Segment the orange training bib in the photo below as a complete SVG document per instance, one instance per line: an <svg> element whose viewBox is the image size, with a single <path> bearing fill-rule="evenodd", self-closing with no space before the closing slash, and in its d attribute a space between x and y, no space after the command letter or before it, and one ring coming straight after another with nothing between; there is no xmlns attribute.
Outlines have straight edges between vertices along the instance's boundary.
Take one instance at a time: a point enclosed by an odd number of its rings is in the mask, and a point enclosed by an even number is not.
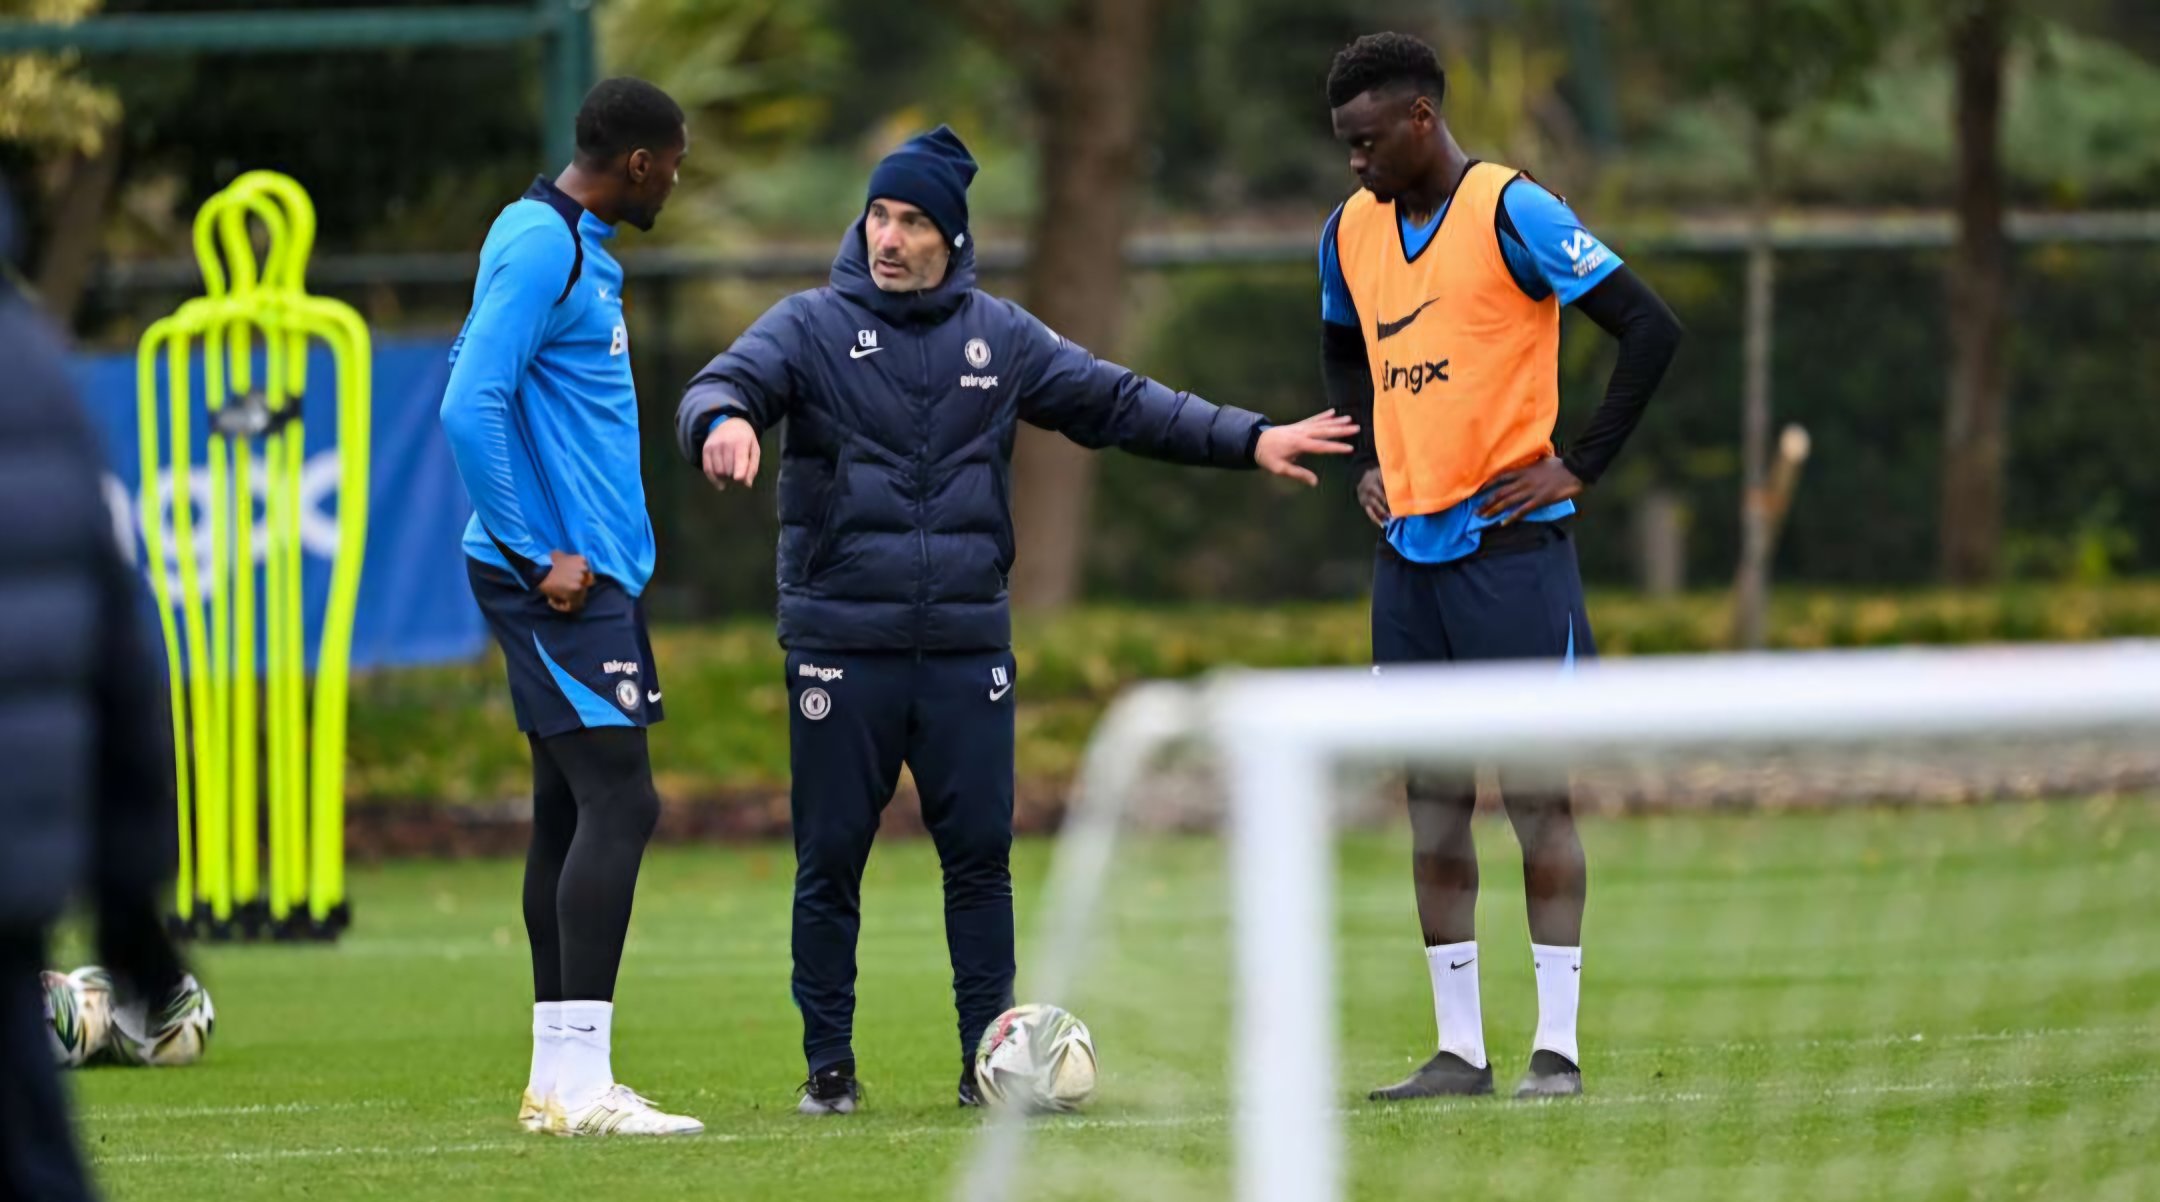
<svg viewBox="0 0 2160 1202"><path fill-rule="evenodd" d="M1375 440L1390 508L1397 517L1440 512L1478 493L1493 477L1549 456L1558 409L1559 303L1552 295L1539 302L1524 295L1505 264L1494 223L1503 188L1519 174L1510 168L1479 162L1466 172L1429 244L1413 260L1406 256L1395 207L1362 190L1344 204L1337 226L1337 258L1363 327L1373 380Z"/></svg>

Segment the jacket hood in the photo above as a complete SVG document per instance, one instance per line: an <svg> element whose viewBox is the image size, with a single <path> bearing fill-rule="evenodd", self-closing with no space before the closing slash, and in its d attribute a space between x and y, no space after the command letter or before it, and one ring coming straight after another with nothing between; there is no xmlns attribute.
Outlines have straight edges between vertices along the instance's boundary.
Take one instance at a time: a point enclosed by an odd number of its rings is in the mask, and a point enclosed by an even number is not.
<svg viewBox="0 0 2160 1202"><path fill-rule="evenodd" d="M935 288L909 293L888 292L878 287L869 270L863 218L857 218L843 238L831 271L831 285L837 293L867 308L891 324L939 324L952 316L976 285L974 238L953 253L945 279Z"/></svg>

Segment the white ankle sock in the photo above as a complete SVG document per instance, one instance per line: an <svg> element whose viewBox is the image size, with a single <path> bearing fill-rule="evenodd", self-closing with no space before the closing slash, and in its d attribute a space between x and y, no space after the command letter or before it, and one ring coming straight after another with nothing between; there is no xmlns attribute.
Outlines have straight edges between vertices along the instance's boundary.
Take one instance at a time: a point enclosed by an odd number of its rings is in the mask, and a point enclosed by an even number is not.
<svg viewBox="0 0 2160 1202"><path fill-rule="evenodd" d="M564 1039L558 1064L556 1094L565 1111L570 1112L589 1105L614 1084L610 1056L612 1003L599 1001L564 1001L560 1011Z"/></svg>
<svg viewBox="0 0 2160 1202"><path fill-rule="evenodd" d="M1428 947L1426 952L1434 996L1439 1050L1457 1055L1474 1067L1483 1068L1487 1063L1483 1034L1476 945L1474 941Z"/></svg>
<svg viewBox="0 0 2160 1202"><path fill-rule="evenodd" d="M533 1010L533 1048L527 1090L534 1098L544 1100L555 1091L563 1041L560 1012L561 1003L535 1003Z"/></svg>
<svg viewBox="0 0 2160 1202"><path fill-rule="evenodd" d="M1579 946L1534 945L1532 947L1540 1015L1532 1050L1548 1050L1564 1056L1572 1063L1580 1064L1577 1037L1577 1022L1582 952Z"/></svg>

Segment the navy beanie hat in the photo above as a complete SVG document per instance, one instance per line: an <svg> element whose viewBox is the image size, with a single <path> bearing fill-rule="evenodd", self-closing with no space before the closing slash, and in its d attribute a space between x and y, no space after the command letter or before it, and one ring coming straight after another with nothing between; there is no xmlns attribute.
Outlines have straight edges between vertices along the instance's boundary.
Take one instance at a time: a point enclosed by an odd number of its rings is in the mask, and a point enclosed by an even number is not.
<svg viewBox="0 0 2160 1202"><path fill-rule="evenodd" d="M941 125L936 129L911 139L885 157L872 172L865 204L883 198L910 203L923 210L944 234L949 245L957 249L965 244L968 226L967 190L979 167L962 141L947 125Z"/></svg>

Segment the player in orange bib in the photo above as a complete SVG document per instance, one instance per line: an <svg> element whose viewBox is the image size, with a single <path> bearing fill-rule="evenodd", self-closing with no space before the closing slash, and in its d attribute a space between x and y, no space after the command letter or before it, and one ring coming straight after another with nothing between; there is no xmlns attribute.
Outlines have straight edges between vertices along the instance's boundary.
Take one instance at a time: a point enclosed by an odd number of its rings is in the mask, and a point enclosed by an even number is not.
<svg viewBox="0 0 2160 1202"><path fill-rule="evenodd" d="M1370 431L1354 461L1359 503L1386 534L1376 552L1372 628L1376 672L1388 664L1546 658L1568 664L1594 653L1572 541L1573 500L1600 477L1630 433L1677 347L1681 331L1669 310L1557 197L1518 170L1468 158L1440 116L1445 80L1431 47L1403 34L1361 37L1337 56L1327 82L1333 127L1363 188L1332 214L1321 238L1323 359L1330 402ZM1439 1027L1438 1052L1408 1079L1370 1094L1376 1100L1492 1093L1494 1076L1484 1048L1474 918L1479 875L1471 830L1476 781L1467 772L1411 774L1409 790L1415 890ZM1539 1006L1532 1053L1516 1097L1568 1096L1583 1090L1576 1033L1586 870L1565 784L1503 781L1507 810L1522 848ZM1564 455L1552 443L1558 408L1560 307L1572 304L1620 341L1618 362L1601 405Z"/></svg>

